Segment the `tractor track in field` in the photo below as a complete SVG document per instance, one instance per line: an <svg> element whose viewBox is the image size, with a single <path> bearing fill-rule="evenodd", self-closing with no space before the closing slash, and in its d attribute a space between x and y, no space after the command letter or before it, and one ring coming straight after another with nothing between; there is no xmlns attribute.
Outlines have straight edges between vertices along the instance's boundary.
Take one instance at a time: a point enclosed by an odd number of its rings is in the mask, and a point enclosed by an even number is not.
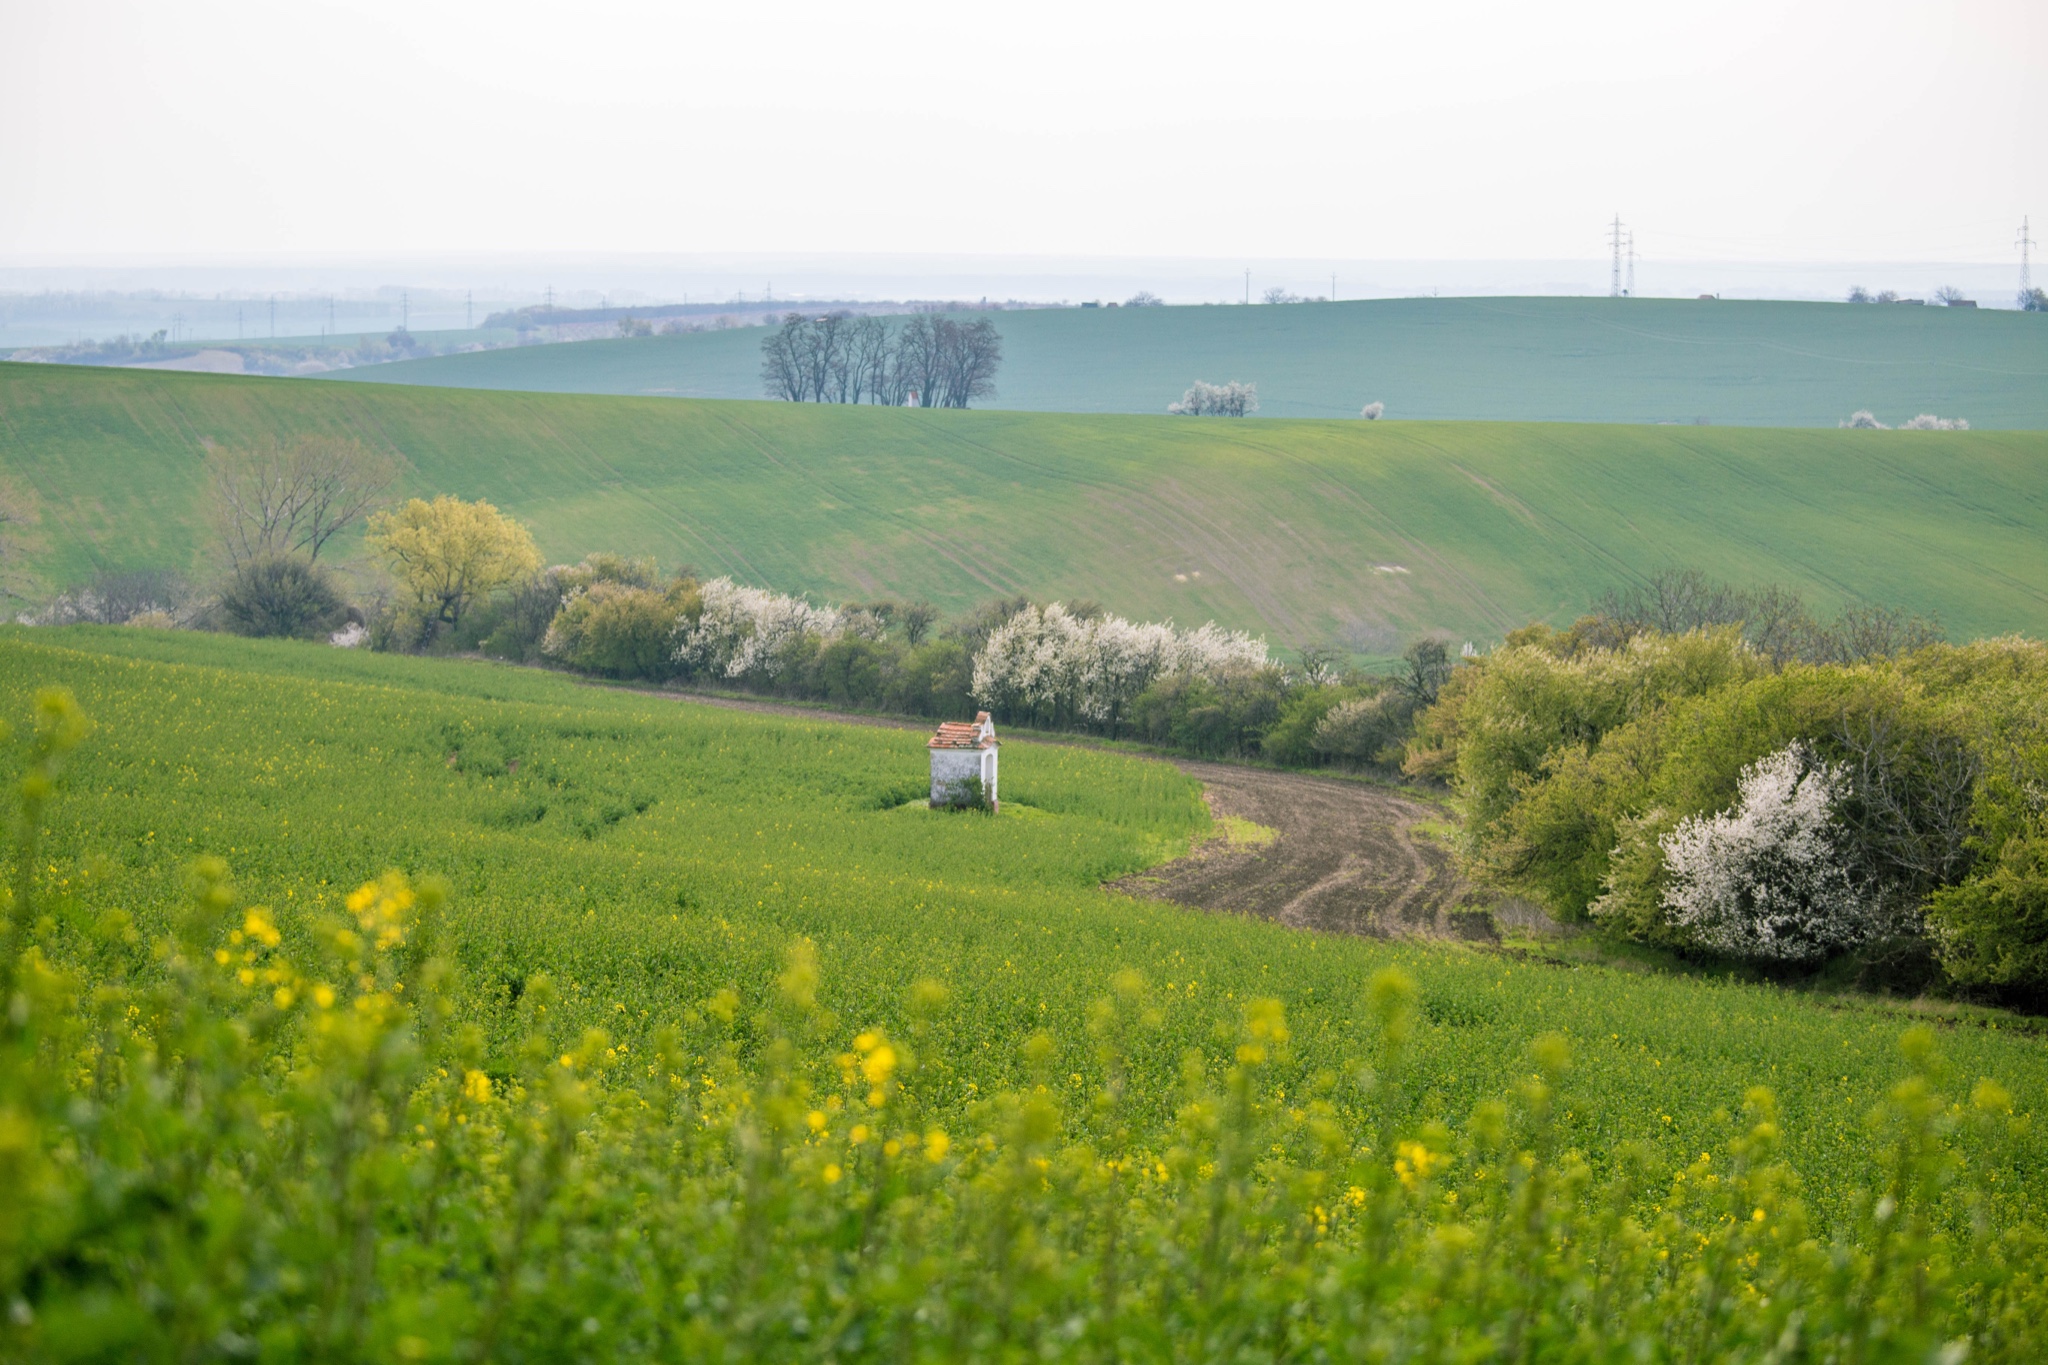
<svg viewBox="0 0 2048 1365"><path fill-rule="evenodd" d="M1160 756L1203 783L1205 800L1219 820L1219 832L1184 857L1105 884L1109 890L1211 911L1249 915L1304 929L1374 937L1494 938L1490 917L1459 910L1463 886L1447 847L1418 826L1444 820L1442 810L1394 789L1314 774ZM794 718L926 732L929 722L800 707L758 700L659 690L648 694L694 704ZM1264 838L1230 838L1230 820L1248 821L1272 833ZM1046 739L1034 735L1031 741L1092 747L1084 737Z"/></svg>

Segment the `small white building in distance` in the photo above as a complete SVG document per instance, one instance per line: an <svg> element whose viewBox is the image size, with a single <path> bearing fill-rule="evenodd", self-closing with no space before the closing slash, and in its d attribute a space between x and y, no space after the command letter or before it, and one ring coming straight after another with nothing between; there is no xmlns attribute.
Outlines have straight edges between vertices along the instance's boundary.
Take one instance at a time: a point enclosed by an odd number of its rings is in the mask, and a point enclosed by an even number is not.
<svg viewBox="0 0 2048 1365"><path fill-rule="evenodd" d="M977 778L991 809L998 809L998 745L990 715L985 711L978 714L974 723L942 722L928 744L931 777L930 806L937 807L965 804L971 799L969 783Z"/></svg>

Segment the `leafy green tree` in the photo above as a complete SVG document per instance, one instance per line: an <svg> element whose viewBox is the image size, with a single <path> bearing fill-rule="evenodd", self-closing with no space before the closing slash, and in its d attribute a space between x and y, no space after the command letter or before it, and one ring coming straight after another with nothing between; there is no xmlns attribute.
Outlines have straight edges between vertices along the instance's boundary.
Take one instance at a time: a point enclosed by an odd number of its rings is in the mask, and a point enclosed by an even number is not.
<svg viewBox="0 0 2048 1365"><path fill-rule="evenodd" d="M537 572L541 560L528 529L485 501L464 502L444 493L431 503L415 498L397 510L375 514L370 520L368 541L407 593L407 609L422 639L457 624L478 600Z"/></svg>

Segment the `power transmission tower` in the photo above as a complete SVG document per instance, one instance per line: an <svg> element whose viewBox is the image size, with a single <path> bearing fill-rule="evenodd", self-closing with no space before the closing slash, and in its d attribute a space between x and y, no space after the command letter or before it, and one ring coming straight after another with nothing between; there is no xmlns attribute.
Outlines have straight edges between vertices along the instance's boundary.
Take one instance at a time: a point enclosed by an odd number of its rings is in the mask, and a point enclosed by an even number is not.
<svg viewBox="0 0 2048 1365"><path fill-rule="evenodd" d="M1610 229L1610 242L1612 254L1610 297L1620 297L1622 290L1622 264L1623 228L1617 212L1612 221Z"/></svg>
<svg viewBox="0 0 2048 1365"><path fill-rule="evenodd" d="M1627 234L1626 261L1626 283L1624 289L1624 296L1634 297L1635 291L1635 262L1636 258L1633 242L1633 232L1631 227Z"/></svg>
<svg viewBox="0 0 2048 1365"><path fill-rule="evenodd" d="M2030 264L2030 247L2036 244L2030 238L2028 217L2024 216L2017 244L2021 252L2021 261L2019 283L2019 303L2024 310L2031 301L2032 290Z"/></svg>
<svg viewBox="0 0 2048 1365"><path fill-rule="evenodd" d="M1245 288L1244 301L1247 306L1249 302L1249 288L1251 272L1248 267L1245 272Z"/></svg>

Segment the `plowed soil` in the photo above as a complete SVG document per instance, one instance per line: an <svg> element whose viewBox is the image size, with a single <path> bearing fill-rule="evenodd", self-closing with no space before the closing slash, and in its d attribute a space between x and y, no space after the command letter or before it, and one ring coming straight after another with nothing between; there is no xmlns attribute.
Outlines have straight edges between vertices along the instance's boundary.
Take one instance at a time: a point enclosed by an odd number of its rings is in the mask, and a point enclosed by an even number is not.
<svg viewBox="0 0 2048 1365"><path fill-rule="evenodd" d="M1112 889L1212 910L1254 915L1296 927L1371 936L1492 936L1487 916L1458 912L1460 884L1447 848L1415 828L1419 823L1443 820L1442 812L1399 793L1361 783L1297 773L1182 760L1176 765L1204 783L1205 795L1217 816L1235 816L1278 831L1278 838L1263 844L1234 844L1214 839L1185 858L1112 883Z"/></svg>

